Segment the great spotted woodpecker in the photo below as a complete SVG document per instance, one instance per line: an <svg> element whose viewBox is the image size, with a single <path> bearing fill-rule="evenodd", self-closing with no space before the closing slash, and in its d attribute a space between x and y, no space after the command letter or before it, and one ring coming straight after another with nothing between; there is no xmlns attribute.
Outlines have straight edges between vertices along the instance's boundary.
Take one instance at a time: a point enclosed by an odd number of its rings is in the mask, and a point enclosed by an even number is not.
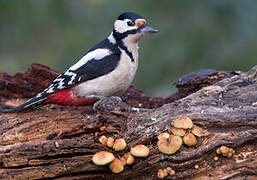
<svg viewBox="0 0 257 180"><path fill-rule="evenodd" d="M7 110L0 110L0 112L16 112L27 108L37 104L55 104L71 106L79 106L92 105L100 99L104 97L115 96L121 95L131 85L136 73L138 65L138 42L143 36L149 33L156 33L157 30L147 25L146 19L136 13L128 12L120 15L114 23L113 30L109 36L91 49L75 64L58 76L49 87L34 97L23 104L14 108Z"/></svg>

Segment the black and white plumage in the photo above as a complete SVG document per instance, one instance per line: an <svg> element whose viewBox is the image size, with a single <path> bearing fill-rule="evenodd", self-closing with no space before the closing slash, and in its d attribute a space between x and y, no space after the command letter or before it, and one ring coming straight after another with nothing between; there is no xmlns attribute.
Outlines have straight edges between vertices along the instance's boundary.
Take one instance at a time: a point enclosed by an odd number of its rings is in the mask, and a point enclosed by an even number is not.
<svg viewBox="0 0 257 180"><path fill-rule="evenodd" d="M141 16L135 13L122 13L117 19L114 24L112 33L108 37L88 51L79 61L61 74L54 80L50 86L36 96L25 103L19 106L9 110L1 111L2 112L15 112L29 107L35 104L44 103L67 105L74 105L76 106L93 104L102 97L105 97L121 95L131 84L135 76L138 65L138 42L145 34L158 32L154 28L147 26L146 20Z"/></svg>

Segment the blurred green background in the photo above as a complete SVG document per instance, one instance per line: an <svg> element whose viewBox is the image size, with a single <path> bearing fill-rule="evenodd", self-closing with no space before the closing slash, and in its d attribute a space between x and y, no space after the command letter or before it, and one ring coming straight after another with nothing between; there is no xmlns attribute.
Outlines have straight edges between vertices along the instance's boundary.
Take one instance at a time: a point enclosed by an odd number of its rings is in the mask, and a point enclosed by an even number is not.
<svg viewBox="0 0 257 180"><path fill-rule="evenodd" d="M13 74L19 71L25 71L31 63L40 63L62 72L77 61L87 50L110 34L115 18L120 14L127 11L137 12L146 18L149 24L159 30L158 34L144 38L140 44L140 64L134 85L148 95L155 96L165 96L175 91L170 81L187 73L203 68L212 68L224 70L237 70L246 71L257 63L257 1L249 0L200 0L112 0L25 0L21 1L13 0L0 0L0 71Z"/></svg>

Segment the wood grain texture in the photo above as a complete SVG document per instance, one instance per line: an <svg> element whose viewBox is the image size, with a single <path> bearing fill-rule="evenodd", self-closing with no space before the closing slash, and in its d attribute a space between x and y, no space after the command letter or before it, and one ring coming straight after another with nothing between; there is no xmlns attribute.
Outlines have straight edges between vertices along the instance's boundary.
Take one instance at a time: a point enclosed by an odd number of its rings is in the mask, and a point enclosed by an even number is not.
<svg viewBox="0 0 257 180"><path fill-rule="evenodd" d="M156 179L158 168L172 167L175 171L175 175L165 177L168 179L257 179L257 66L246 73L234 72L217 72L203 75L198 72L180 81L185 92L192 92L182 98L170 99L148 97L133 88L126 92L122 97L125 102L120 102L113 98L104 100L97 108L95 113L88 107L74 108L76 107L46 106L29 112L10 114L0 114L0 178L5 179L47 179L51 178L62 179ZM183 114L191 118L195 124L209 131L210 136L198 138L197 146L191 147L183 146L179 151L172 155L166 155L159 152L157 145L157 136L172 126L175 119ZM104 150L112 152L117 158L129 151L131 147L138 144L144 144L150 148L150 155L145 158L135 158L135 162L130 166L125 166L125 170L119 174L113 174L107 166L95 166L91 160L94 153ZM127 143L127 148L120 152L115 152L111 149L99 143L98 139L101 135L124 138ZM233 157L229 158L217 155L215 150L223 144L236 150ZM2 96L2 104L12 97L27 97L23 94L17 95ZM104 131L99 130L102 125L106 127ZM215 156L219 157L218 161L213 160ZM142 107L137 111L133 107ZM183 97L181 93L175 97ZM195 168L196 163L200 168ZM195 75L199 76L198 80Z"/></svg>

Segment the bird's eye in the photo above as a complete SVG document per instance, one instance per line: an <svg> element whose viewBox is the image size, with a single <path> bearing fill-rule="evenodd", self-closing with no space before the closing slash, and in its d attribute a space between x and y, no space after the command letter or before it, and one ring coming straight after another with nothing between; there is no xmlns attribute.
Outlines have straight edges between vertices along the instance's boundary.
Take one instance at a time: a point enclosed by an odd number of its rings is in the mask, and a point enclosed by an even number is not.
<svg viewBox="0 0 257 180"><path fill-rule="evenodd" d="M129 26L134 26L136 24L132 21L128 21L127 24Z"/></svg>

